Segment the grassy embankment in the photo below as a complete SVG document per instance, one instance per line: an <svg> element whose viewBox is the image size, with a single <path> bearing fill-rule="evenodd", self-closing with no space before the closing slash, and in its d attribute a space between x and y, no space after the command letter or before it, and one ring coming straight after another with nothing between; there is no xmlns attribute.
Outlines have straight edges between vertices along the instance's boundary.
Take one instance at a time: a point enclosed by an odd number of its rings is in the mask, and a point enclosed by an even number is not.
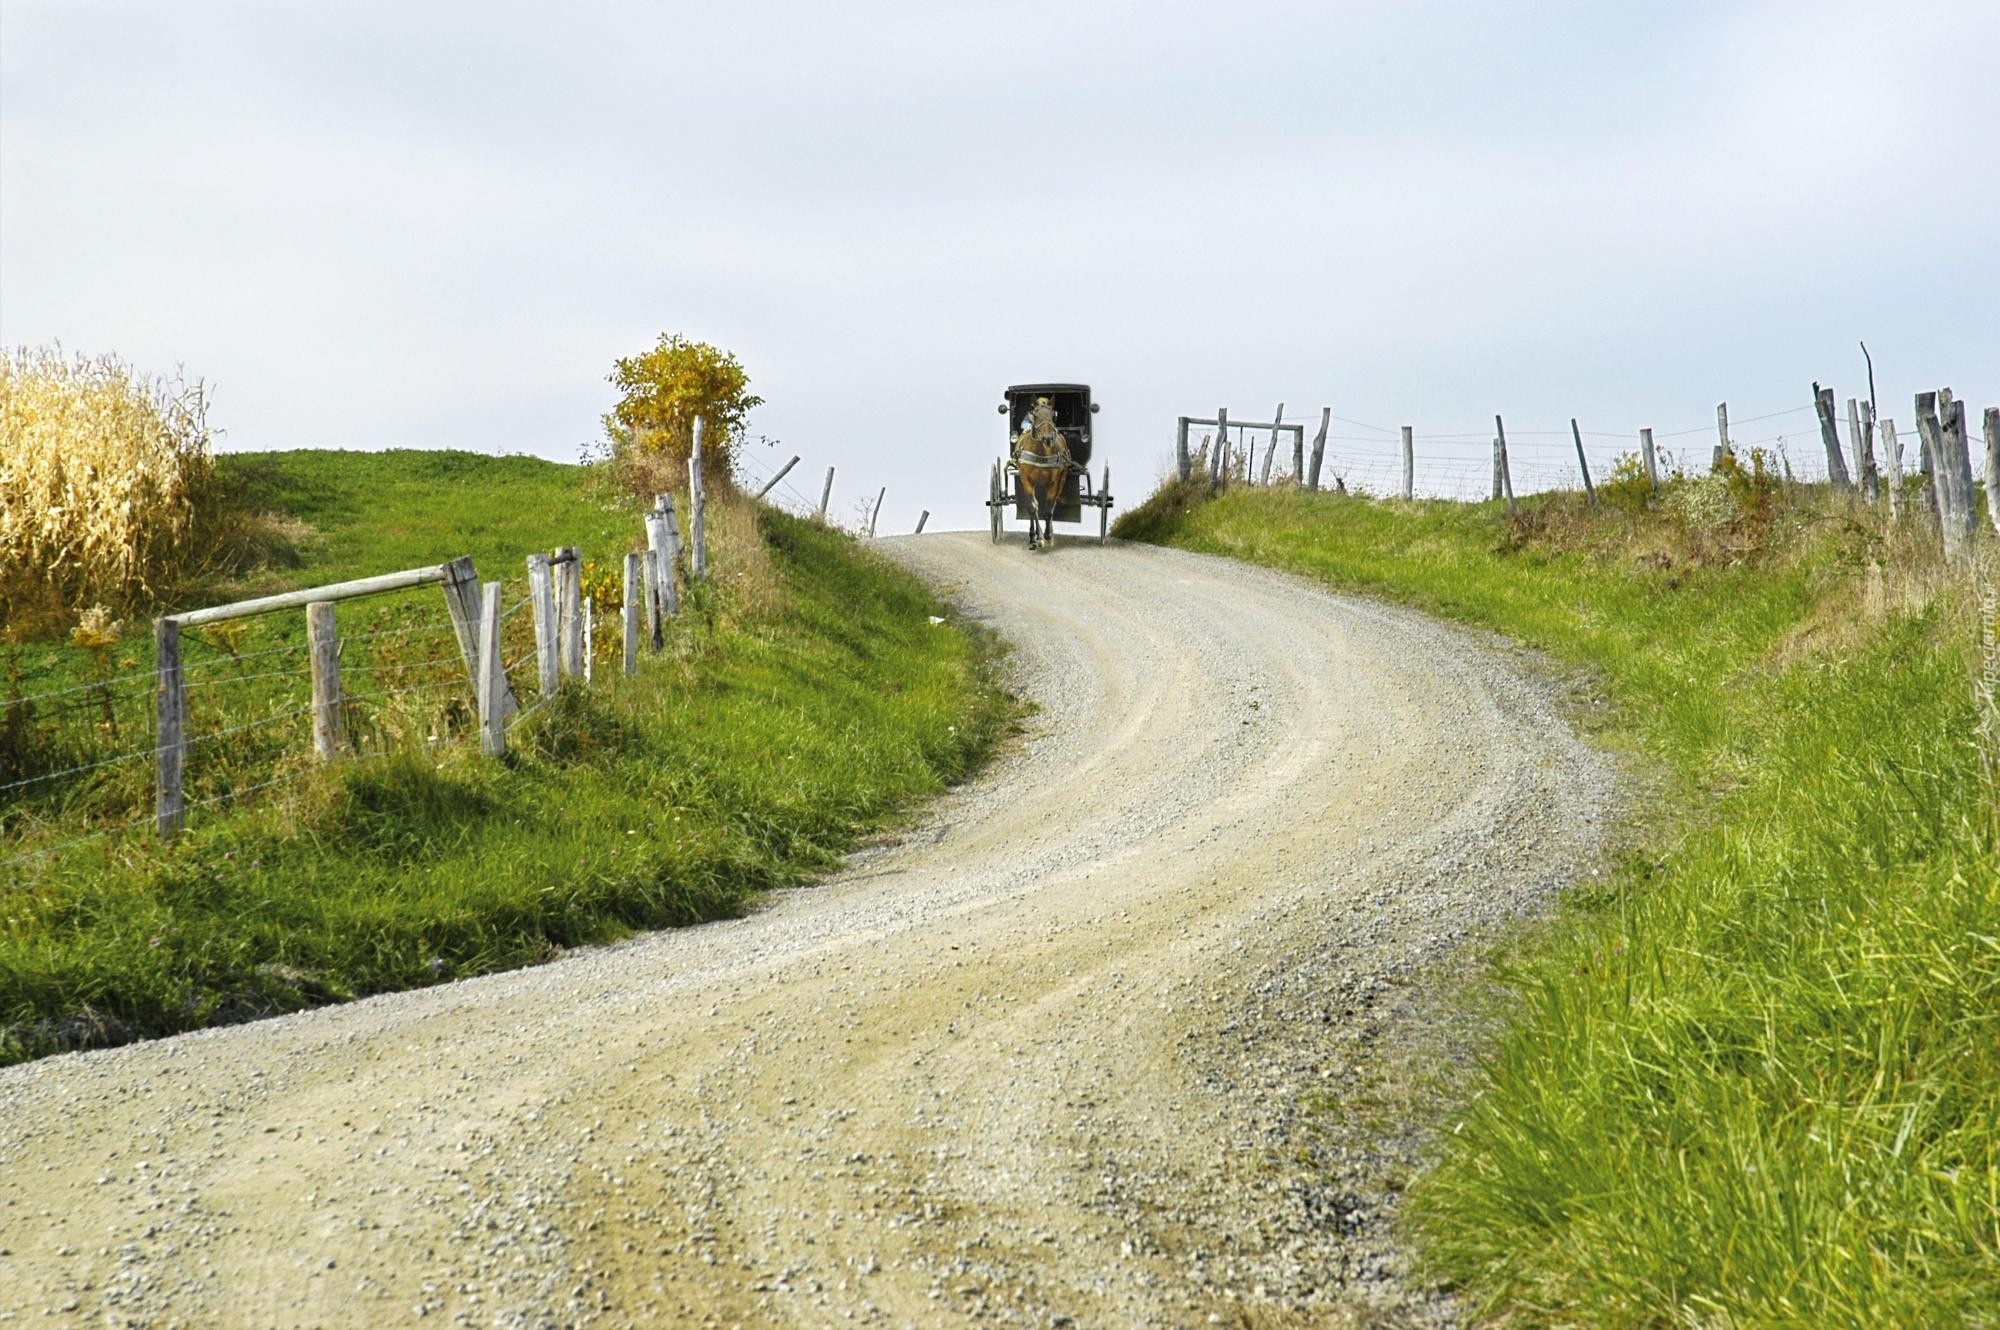
<svg viewBox="0 0 2000 1330"><path fill-rule="evenodd" d="M482 760L469 736L465 686L436 589L342 606L348 689L419 679L409 694L350 707L348 738L368 754L321 769L311 764L303 715L245 729L193 750L189 791L226 797L191 813L188 832L168 849L137 830L0 867L0 1062L531 963L566 947L736 913L759 891L806 881L913 800L967 774L989 750L1012 711L993 679L988 643L928 618L946 611L915 581L835 532L737 501L712 508L712 584L692 590L665 653L620 679L615 615L600 636L596 686L572 691L516 726L506 761ZM524 553L572 543L614 565L640 529L629 506L585 492L578 467L448 453L296 453L221 458L224 474L279 516L274 540L294 565L209 589L208 602L471 555L485 578L506 575L508 604L522 595ZM15 696L106 673L113 684L83 693L86 725L16 718L15 771L54 771L110 729L126 747L148 744L150 641L139 623L105 654L42 641L8 647ZM288 709L304 699L303 615L293 611L190 643L190 654L221 686L190 699L196 736ZM0 857L145 814L152 764L136 760L17 790ZM508 620L516 692L533 697L524 612ZM238 801L225 796L272 778L279 784Z"/></svg>
<svg viewBox="0 0 2000 1330"><path fill-rule="evenodd" d="M1819 495L1760 493L1730 521L1701 523L1702 503L1587 516L1577 495L1530 499L1516 523L1497 505L1379 502L1286 490L1233 490L1212 501L1173 485L1121 521L1121 535L1266 563L1497 631L1593 671L1616 709L1611 738L1644 752L1665 789L1607 884L1576 890L1556 922L1518 939L1501 961L1509 1021L1468 1101L1442 1124L1440 1161L1412 1190L1413 1225L1431 1270L1513 1324L1889 1326L2000 1324L2000 847L1994 786L1982 763L1974 689L1984 631L1989 670L2000 666L1968 580L1941 572L1927 541Z"/></svg>

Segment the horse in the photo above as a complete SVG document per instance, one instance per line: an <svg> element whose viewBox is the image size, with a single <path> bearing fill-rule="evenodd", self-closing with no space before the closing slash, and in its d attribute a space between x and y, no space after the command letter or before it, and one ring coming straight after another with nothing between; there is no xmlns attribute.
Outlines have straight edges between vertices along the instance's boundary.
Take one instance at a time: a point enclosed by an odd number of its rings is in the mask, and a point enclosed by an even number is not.
<svg viewBox="0 0 2000 1330"><path fill-rule="evenodd" d="M1029 501L1029 549L1034 550L1042 543L1054 546L1053 513L1065 487L1072 463L1067 440L1054 424L1054 411L1047 398L1038 398L1015 444L1013 457L1021 490Z"/></svg>

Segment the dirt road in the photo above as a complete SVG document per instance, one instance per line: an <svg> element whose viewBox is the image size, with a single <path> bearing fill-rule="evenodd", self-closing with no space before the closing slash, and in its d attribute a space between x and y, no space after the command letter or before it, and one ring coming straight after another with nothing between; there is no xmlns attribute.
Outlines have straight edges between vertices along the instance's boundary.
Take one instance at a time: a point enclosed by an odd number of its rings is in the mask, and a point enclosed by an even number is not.
<svg viewBox="0 0 2000 1330"><path fill-rule="evenodd" d="M965 534L881 542L1014 643L1019 686L1041 705L1017 751L835 879L734 922L650 936L522 972L0 1072L0 1313L35 1326L731 1325L1292 1325L1440 1315L1400 1286L1383 1216L1397 1162L1322 1127L1422 1040L1423 977L1477 931L1537 902L1588 858L1605 815L1606 774L1517 661L1456 631L1234 564L1144 547L1066 543L1041 556Z"/></svg>

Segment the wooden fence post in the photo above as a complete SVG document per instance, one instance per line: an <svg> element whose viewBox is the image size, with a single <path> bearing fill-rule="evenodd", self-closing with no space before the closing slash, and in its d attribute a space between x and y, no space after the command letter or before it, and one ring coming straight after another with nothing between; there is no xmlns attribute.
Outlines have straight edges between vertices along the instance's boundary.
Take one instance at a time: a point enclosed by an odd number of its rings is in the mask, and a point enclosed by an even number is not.
<svg viewBox="0 0 2000 1330"><path fill-rule="evenodd" d="M653 556L642 559L642 585L645 603L646 630L651 650L656 653L664 649L664 629L663 616L660 609L660 592L659 563Z"/></svg>
<svg viewBox="0 0 2000 1330"><path fill-rule="evenodd" d="M340 645L336 624L334 603L329 601L311 602L306 608L310 663L312 732L315 755L322 762L332 761L338 753L342 724L342 693L339 664Z"/></svg>
<svg viewBox="0 0 2000 1330"><path fill-rule="evenodd" d="M622 589L623 671L627 678L637 673L641 612L640 597L644 588L644 575L641 568L650 562L636 552L629 552L624 556Z"/></svg>
<svg viewBox="0 0 2000 1330"><path fill-rule="evenodd" d="M1270 449L1267 453L1262 473L1261 483L1268 485L1275 453L1282 435L1280 427L1283 417L1284 403L1280 401L1274 413L1270 437ZM1299 468L1295 468L1295 478Z"/></svg>
<svg viewBox="0 0 2000 1330"><path fill-rule="evenodd" d="M1715 448L1712 460L1712 469L1719 467L1723 458L1727 456L1733 456L1733 450L1728 433L1727 401L1717 404L1718 443Z"/></svg>
<svg viewBox="0 0 2000 1330"><path fill-rule="evenodd" d="M1322 419L1314 440L1309 467L1308 488L1315 491L1319 490L1324 450L1330 425L1330 406L1322 408Z"/></svg>
<svg viewBox="0 0 2000 1330"><path fill-rule="evenodd" d="M1653 430L1648 427L1640 429L1640 444L1643 463L1648 479L1650 487L1656 491L1659 487L1659 482Z"/></svg>
<svg viewBox="0 0 2000 1330"><path fill-rule="evenodd" d="M530 585L531 609L535 636L539 694L545 700L554 696L558 687L558 652L556 611L549 555L538 552L527 556L527 566Z"/></svg>
<svg viewBox="0 0 2000 1330"><path fill-rule="evenodd" d="M502 608L501 604L502 586L497 581L484 585L479 620L481 665L476 697L480 728L482 754L489 757L502 756L506 750L505 728L506 718L505 698L507 690L501 631Z"/></svg>
<svg viewBox="0 0 2000 1330"><path fill-rule="evenodd" d="M679 611L678 586L680 569L683 563L683 552L680 528L673 495L669 492L659 496L664 543L661 549L659 575L659 595L666 618L677 618Z"/></svg>
<svg viewBox="0 0 2000 1330"><path fill-rule="evenodd" d="M1864 498L1871 504L1879 502L1880 490L1869 434L1864 433L1861 406L1857 398L1849 398L1847 404L1851 446L1854 452L1855 474Z"/></svg>
<svg viewBox="0 0 2000 1330"><path fill-rule="evenodd" d="M1983 414L1983 428L1986 453L1984 486L1989 519L1997 535L2000 535L2000 408L1988 407Z"/></svg>
<svg viewBox="0 0 2000 1330"><path fill-rule="evenodd" d="M1492 443L1491 478L1490 499L1496 501L1503 497L1502 470L1502 440L1496 433Z"/></svg>
<svg viewBox="0 0 2000 1330"><path fill-rule="evenodd" d="M835 466L828 466L822 492L817 511L817 519L824 522L835 474Z"/></svg>
<svg viewBox="0 0 2000 1330"><path fill-rule="evenodd" d="M1924 472L1924 496L1929 509L1942 528L1948 525L1950 496L1946 488L1947 482L1941 478L1939 460L1941 449L1936 393L1916 393L1914 409L1920 442L1920 459Z"/></svg>
<svg viewBox="0 0 2000 1330"><path fill-rule="evenodd" d="M690 548L690 577L696 581L705 578L707 566L705 540L705 487L701 466L702 458L703 418L696 415L693 426L693 440L690 459L691 477L690 500L691 505L689 538Z"/></svg>
<svg viewBox="0 0 2000 1330"><path fill-rule="evenodd" d="M1177 420L1175 451L1176 474L1182 483L1188 482L1191 474L1191 460L1188 445L1189 417L1180 416Z"/></svg>
<svg viewBox="0 0 2000 1330"><path fill-rule="evenodd" d="M1274 428L1265 454L1260 475L1256 482L1267 487L1270 483L1272 467L1278 443L1278 431ZM1254 462L1254 443L1251 443L1252 457Z"/></svg>
<svg viewBox="0 0 2000 1330"><path fill-rule="evenodd" d="M186 691L180 651L180 624L175 618L167 617L155 620L156 688L156 831L163 840L169 839L183 827L185 818L183 779L186 751Z"/></svg>
<svg viewBox="0 0 2000 1330"><path fill-rule="evenodd" d="M878 492L878 497L871 511L869 520L867 533L870 538L875 537L877 521L884 497L886 493L886 484Z"/></svg>
<svg viewBox="0 0 2000 1330"><path fill-rule="evenodd" d="M559 668L562 675L573 678L581 677L584 671L581 559L577 547L560 547L551 560L556 592L559 652Z"/></svg>
<svg viewBox="0 0 2000 1330"><path fill-rule="evenodd" d="M1212 494L1225 485L1229 450L1227 416L1227 407L1218 407L1216 445L1211 455L1210 466L1210 488Z"/></svg>
<svg viewBox="0 0 2000 1330"><path fill-rule="evenodd" d="M1812 386L1825 451L1827 456L1829 476L1834 489L1838 492L1849 492L1852 487L1839 442L1834 412L1834 394L1831 388L1822 389L1816 381Z"/></svg>
<svg viewBox="0 0 2000 1330"><path fill-rule="evenodd" d="M1495 415L1498 458L1498 467L1501 484L1508 506L1510 516L1516 515L1517 509L1515 497L1511 482L1511 474L1507 448L1504 433L1504 424L1500 415Z"/></svg>
<svg viewBox="0 0 2000 1330"><path fill-rule="evenodd" d="M775 475L761 487L753 497L757 499L761 499L782 480L797 463L801 458L795 454Z"/></svg>
<svg viewBox="0 0 2000 1330"><path fill-rule="evenodd" d="M476 690L479 676L478 647L478 618L480 607L480 589L472 559L468 556L461 556L445 565L447 575L441 586L456 639L466 668L469 685Z"/></svg>
<svg viewBox="0 0 2000 1330"><path fill-rule="evenodd" d="M1937 392L1916 393L1915 402L1919 432L1925 440L1936 497L1942 547L1948 559L1961 557L1974 527L1970 504L1969 458L1964 437L1962 404L1955 401L1948 388Z"/></svg>
<svg viewBox="0 0 2000 1330"><path fill-rule="evenodd" d="M1963 401L1956 399L1949 388L1938 391L1944 466L1953 472L1954 505L1961 553L1969 553L1977 530L1974 489Z"/></svg>
<svg viewBox="0 0 2000 1330"><path fill-rule="evenodd" d="M1597 507L1597 498L1588 467L1577 419L1572 417L1572 431L1578 460L1589 507Z"/></svg>
<svg viewBox="0 0 2000 1330"><path fill-rule="evenodd" d="M1903 487L1902 450L1892 418L1883 418L1879 423L1882 435L1884 456L1889 475L1888 491L1891 522L1899 522Z"/></svg>
<svg viewBox="0 0 2000 1330"><path fill-rule="evenodd" d="M922 510L915 529L915 534L921 534L928 519L928 510Z"/></svg>
<svg viewBox="0 0 2000 1330"><path fill-rule="evenodd" d="M1412 501L1414 496L1414 460L1413 427L1409 425L1400 426L1402 455L1402 498L1407 502Z"/></svg>
<svg viewBox="0 0 2000 1330"><path fill-rule="evenodd" d="M661 639L660 619L678 617L678 527L671 494L663 493L656 496L655 507L642 519L647 539L647 562L651 569L644 577L648 631L657 639Z"/></svg>

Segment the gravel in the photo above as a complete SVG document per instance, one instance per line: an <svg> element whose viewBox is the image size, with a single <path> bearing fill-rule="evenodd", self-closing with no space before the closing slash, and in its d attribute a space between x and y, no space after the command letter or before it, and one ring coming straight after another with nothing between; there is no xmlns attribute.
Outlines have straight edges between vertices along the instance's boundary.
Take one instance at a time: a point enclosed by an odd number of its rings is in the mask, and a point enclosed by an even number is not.
<svg viewBox="0 0 2000 1330"><path fill-rule="evenodd" d="M1609 769L1561 720L1557 687L1516 653L1424 619L1230 562L1140 546L1066 542L1050 553L950 533L878 542L1011 642L1016 685L1040 707L1002 759L814 889L783 893L747 919L641 937L524 971L0 1071L0 1324L121 1326L1122 1325L1452 1324L1450 1300L1409 1280L1393 1226L1398 1188L1425 1148L1422 1087L1453 1075L1477 1031L1447 996L1478 942L1587 869L1609 825Z"/></svg>

